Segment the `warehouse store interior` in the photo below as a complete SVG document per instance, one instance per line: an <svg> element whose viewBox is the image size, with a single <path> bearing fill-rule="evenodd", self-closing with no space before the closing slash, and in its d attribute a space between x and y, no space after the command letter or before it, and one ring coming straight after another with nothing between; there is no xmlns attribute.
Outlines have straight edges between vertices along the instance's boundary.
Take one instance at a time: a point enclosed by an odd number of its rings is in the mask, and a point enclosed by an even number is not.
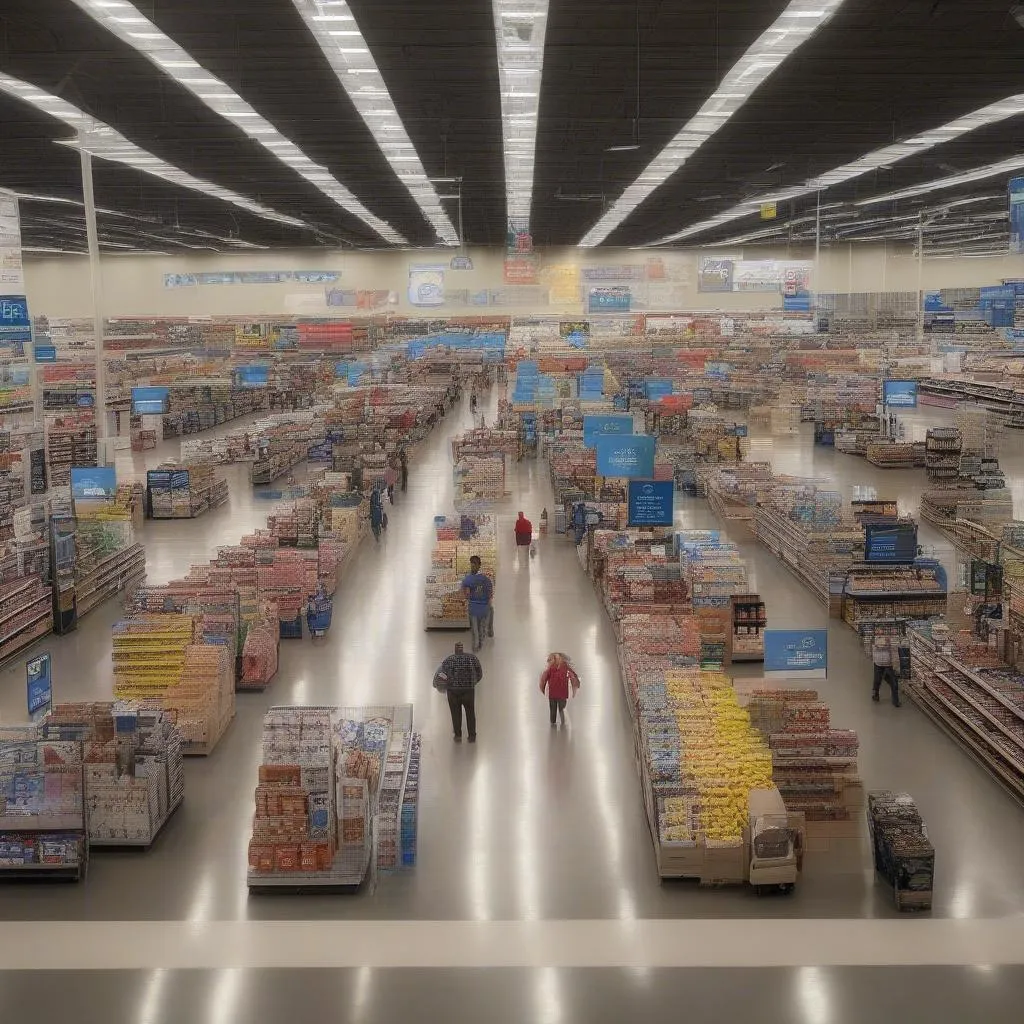
<svg viewBox="0 0 1024 1024"><path fill-rule="evenodd" d="M866 1020L1017 1022L1024 975L1024 807L1024 5L1008 0L705 0L683 5L650 0L259 0L4 0L0 15L0 891L0 1018L143 1024L415 1019L576 1024L634 1019L851 1024Z"/></svg>

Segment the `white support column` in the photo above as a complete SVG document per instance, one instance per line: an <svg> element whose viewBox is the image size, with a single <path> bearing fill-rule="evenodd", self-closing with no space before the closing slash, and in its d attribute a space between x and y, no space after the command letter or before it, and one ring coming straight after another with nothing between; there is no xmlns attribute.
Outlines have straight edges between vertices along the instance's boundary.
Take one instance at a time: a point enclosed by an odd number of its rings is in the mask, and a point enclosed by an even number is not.
<svg viewBox="0 0 1024 1024"><path fill-rule="evenodd" d="M103 345L104 326L102 282L91 159L85 133L79 132L79 145L90 267L95 343L95 364L96 382L95 413L98 447L98 462L102 465L111 461L113 453L107 451L107 420L105 363Z"/></svg>

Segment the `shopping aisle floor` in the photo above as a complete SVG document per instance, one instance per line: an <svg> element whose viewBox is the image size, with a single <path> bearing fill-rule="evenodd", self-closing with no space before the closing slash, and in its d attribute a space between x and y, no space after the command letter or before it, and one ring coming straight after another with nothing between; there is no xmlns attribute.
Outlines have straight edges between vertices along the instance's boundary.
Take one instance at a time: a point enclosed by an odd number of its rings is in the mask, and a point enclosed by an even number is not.
<svg viewBox="0 0 1024 1024"><path fill-rule="evenodd" d="M437 944L476 944L458 922L536 921L539 952L558 938L544 922L615 921L628 931L634 919L683 918L767 919L892 918L896 915L865 860L859 870L836 873L811 867L791 898L759 900L746 890L702 890L691 885L658 883L633 760L631 729L618 675L611 627L566 538L544 538L535 561L517 565L510 526L518 508L535 520L551 500L545 465L527 460L515 469L503 509L495 639L481 653L486 675L478 694L479 743L454 745L447 705L430 687L433 671L459 634L424 633L422 586L432 544L432 516L451 509L449 435L470 424L462 409L425 443L412 465L409 493L398 497L384 541L363 544L338 592L333 629L324 641L283 641L280 674L266 694L239 694L237 719L212 757L186 763L186 802L149 853L96 855L84 885L0 887L0 915L9 921L189 922L184 932L167 925L168 950L222 921L264 921L249 943L225 944L207 972L176 974L154 970L171 964L161 946L138 945L144 973L68 975L71 992L113 993L137 1014L154 985L177 994L160 1015L110 1018L166 1021L282 1020L251 1009L279 1005L257 997L270 985L242 970L268 935L283 954L304 932L277 932L278 923L361 919L451 921L451 935L439 926ZM355 897L303 896L248 897L245 867L263 711L278 703L364 704L412 701L424 740L418 865ZM868 787L905 787L917 797L939 853L934 919L1004 917L1024 910L1017 868L1024 843L1024 813L916 709L870 703L868 662L847 626L831 623L830 678L822 685L837 724L861 735L861 770ZM478 1008L467 1019L530 1019L558 1021L621 1020L624 995L647 992L651 1012L671 1005L683 989L713 995L740 983L754 1000L783 988L792 994L778 1020L859 1021L854 978L879 977L874 1007L935 973L858 975L854 965L870 964L875 942L867 935L855 952L837 953L833 971L788 969L721 976L673 971L611 972L604 984L616 992L596 1012L586 972L564 968L455 975L450 991ZM194 521L146 526L152 578L165 579L261 522L268 509L235 469L231 506ZM50 638L58 699L104 698L110 694L110 625L119 612L108 604L69 638ZM372 1020L392 1019L414 992L436 992L445 973L399 972L394 977L373 971L310 976L309 999L330 989L342 1007L372 1006ZM825 612L769 554L739 535L773 626L825 625ZM536 678L552 648L573 654L585 683L566 730L551 730ZM814 449L803 436L772 444L769 455L788 470L834 476L842 487L868 483L877 472L862 461ZM964 999L978 987L990 993L986 1020L1003 1020L1001 998L1021 975L994 967L982 975L964 974ZM30 975L0 974L0 1019L10 1019L35 984ZM6 720L21 716L24 678L17 665L0 675L0 710ZM704 502L688 501L678 511L679 525L715 525ZM0 931L0 966L29 933L13 927ZM338 964L362 963L345 958L362 925L340 926ZM911 498L925 486L923 473L890 475ZM97 929L88 964L113 968ZM966 1019L942 1014L944 987L933 988L931 1021ZM511 968L533 963L499 951L490 966ZM769 931L736 921L736 936L752 930L770 950ZM443 1019L448 1003L428 1009L423 1019ZM912 938L896 964L916 962ZM931 930L944 922L921 920L908 925ZM518 993L494 1016L503 993ZM721 966L744 966L723 952ZM1009 962L1024 963L1019 944ZM908 928L882 920L878 928Z"/></svg>

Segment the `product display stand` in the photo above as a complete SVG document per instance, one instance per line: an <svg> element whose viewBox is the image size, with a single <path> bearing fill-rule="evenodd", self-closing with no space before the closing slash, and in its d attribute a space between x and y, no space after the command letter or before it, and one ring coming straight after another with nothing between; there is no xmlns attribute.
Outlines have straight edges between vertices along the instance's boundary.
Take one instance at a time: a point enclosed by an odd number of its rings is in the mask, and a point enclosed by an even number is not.
<svg viewBox="0 0 1024 1024"><path fill-rule="evenodd" d="M88 824L85 794L85 766L82 742L46 740L42 737L38 724L0 726L0 880L44 877L78 881L84 877L88 862Z"/></svg>
<svg viewBox="0 0 1024 1024"><path fill-rule="evenodd" d="M465 514L455 517L434 517L435 545L432 554L432 563L425 583L425 629L469 630L470 626L466 600L461 588L461 581L470 570L469 560L475 554L481 558L483 572L496 585L497 561L497 540L495 519L488 514Z"/></svg>
<svg viewBox="0 0 1024 1024"><path fill-rule="evenodd" d="M166 464L147 472L146 486L148 516L153 519L177 519L192 518L226 503L229 496L227 481L215 472L211 464L197 464L187 465Z"/></svg>
<svg viewBox="0 0 1024 1024"><path fill-rule="evenodd" d="M932 905L934 869L934 850L914 800L909 794L884 791L869 793L867 815L875 870L879 878L892 888L896 907L900 910L930 910Z"/></svg>

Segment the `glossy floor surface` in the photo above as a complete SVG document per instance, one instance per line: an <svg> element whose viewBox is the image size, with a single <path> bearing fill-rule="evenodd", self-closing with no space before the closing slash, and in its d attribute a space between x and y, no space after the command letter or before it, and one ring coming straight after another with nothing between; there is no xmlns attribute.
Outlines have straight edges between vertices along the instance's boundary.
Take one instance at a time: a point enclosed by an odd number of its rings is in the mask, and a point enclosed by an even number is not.
<svg viewBox="0 0 1024 1024"><path fill-rule="evenodd" d="M294 922L293 929L267 933L283 950L320 922L337 921L338 938L359 939L360 920L539 923L538 944L560 940L544 923L719 918L740 937L756 922L785 919L814 933L825 919L870 919L885 932L864 933L859 950L754 972L723 943L720 964L736 974L678 969L584 971L617 962L614 955L567 962L547 973L499 951L478 972L449 972L451 960L390 972L386 956L365 971L273 972L295 964L271 955L257 975L244 959L200 962L211 971L158 970L179 965L155 947L136 964L144 973L68 973L46 997L55 1007L110 996L110 1021L275 1021L296 992L297 1004L351 1006L350 1020L392 1020L423 998L431 1021L462 1000L478 1010L455 1019L582 1021L625 1019L632 999L665 1016L682 990L730 1021L744 1008L752 1019L832 1024L862 1019L958 1020L1002 1020L1024 978L1006 964L1024 963L1020 853L1024 846L1024 811L915 708L869 702L870 665L849 628L833 620L771 555L737 531L773 627L830 626L830 677L819 686L832 707L835 726L859 731L861 773L868 788L904 788L916 796L937 850L937 885L932 920L900 921L886 892L874 881L866 848L854 863L816 859L791 897L759 900L746 889L703 890L688 884L659 884L634 766L631 728L620 685L611 626L568 541L555 535L540 541L537 559L517 564L510 526L519 508L535 521L552 500L545 464L527 460L514 470L502 516L495 638L481 653L486 676L478 691L479 743L454 745L446 703L429 686L434 669L458 635L423 631L422 585L432 542L432 517L452 508L448 436L469 425L468 412L457 409L414 456L408 495L400 495L383 542L363 544L336 596L334 624L326 639L282 641L280 674L265 694L239 694L237 717L212 757L186 762L186 802L149 853L96 853L86 882L78 887L22 885L0 887L0 966L18 966L19 922L40 922L32 937L45 951L65 921L84 922L76 942L101 944L96 962L40 958L38 967L118 968L126 963L102 954L104 922L188 922L182 942L219 922ZM248 896L245 867L263 711L281 703L362 704L412 702L424 738L418 864L408 873L382 877L358 896ZM192 522L148 523L143 532L151 581L170 579L262 523L273 502L255 495L241 467L230 468L231 504ZM879 936L902 929L1002 918L1011 953L979 962L964 953L933 961L976 965L958 972L869 970ZM771 460L779 471L820 477L847 492L867 484L913 513L926 483L923 471L892 472L813 445L806 430L798 436L753 439L751 458ZM107 698L111 692L110 626L120 612L113 601L88 617L74 635L40 643L53 654L56 699ZM551 730L536 678L552 648L572 653L585 683L564 730ZM0 974L0 1020L13 1020L45 977L15 972ZM24 717L24 668L17 663L0 674L0 713L6 721ZM701 499L678 505L679 526L720 526ZM1016 492L1024 480L1020 438L1010 435L1002 460ZM147 457L125 455L122 470L141 471L177 450L170 442ZM953 567L951 550L924 526L920 537ZM949 416L923 412L910 420L912 430ZM329 967L360 966L358 945ZM901 1012L910 985L920 1017ZM876 961L892 965L922 963L906 954ZM473 943L472 933L454 930L450 942ZM938 950L953 932L929 932ZM767 950L772 932L759 926Z"/></svg>

